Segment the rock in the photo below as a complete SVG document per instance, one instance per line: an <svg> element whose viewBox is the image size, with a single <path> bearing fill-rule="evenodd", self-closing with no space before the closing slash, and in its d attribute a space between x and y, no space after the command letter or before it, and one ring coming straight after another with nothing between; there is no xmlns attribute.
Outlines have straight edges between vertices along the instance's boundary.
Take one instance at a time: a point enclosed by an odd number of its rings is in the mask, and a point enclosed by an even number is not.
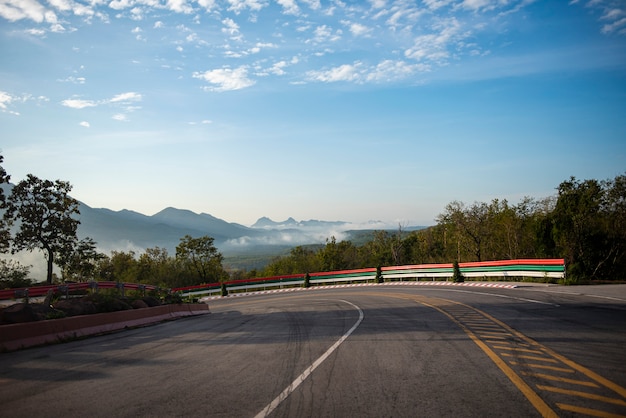
<svg viewBox="0 0 626 418"><path fill-rule="evenodd" d="M161 304L160 300L154 297L150 296L147 296L141 299L146 303L148 307L151 307L160 306Z"/></svg>
<svg viewBox="0 0 626 418"><path fill-rule="evenodd" d="M17 304L9 306L2 311L2 322L6 324L29 322L44 320L56 311L49 306L40 304L15 303Z"/></svg>
<svg viewBox="0 0 626 418"><path fill-rule="evenodd" d="M138 309L145 308L149 307L147 303L140 299L139 299L131 302L131 307L132 305L133 309Z"/></svg>
<svg viewBox="0 0 626 418"><path fill-rule="evenodd" d="M63 299L58 301L54 304L54 308L63 311L68 316L73 316L93 314L97 312L97 308L93 301L89 300L85 298L72 298L68 299Z"/></svg>

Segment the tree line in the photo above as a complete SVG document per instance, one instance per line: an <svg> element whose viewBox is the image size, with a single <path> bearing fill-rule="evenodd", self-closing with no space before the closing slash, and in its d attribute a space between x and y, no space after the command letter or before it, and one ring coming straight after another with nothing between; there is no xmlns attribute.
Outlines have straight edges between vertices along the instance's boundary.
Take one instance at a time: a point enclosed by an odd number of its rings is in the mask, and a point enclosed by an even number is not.
<svg viewBox="0 0 626 418"><path fill-rule="evenodd" d="M8 197L0 188L0 253L14 253L21 251L41 250L47 262L47 282L101 280L152 284L167 287L176 287L235 279L396 265L529 258L565 258L568 278L571 282L594 280L622 280L626 278L626 175L619 175L611 180L578 180L573 177L559 185L555 196L539 199L527 197L514 206L506 200L495 199L488 203L478 202L468 205L458 201L450 202L437 217L435 225L418 231L404 231L401 224L396 231L374 231L365 244L357 245L349 240L337 241L335 237L329 237L324 245L294 247L288 255L276 258L262 269L250 271L228 271L223 265L224 258L215 246L213 237L182 237L174 255L161 247L149 248L142 253L113 251L108 255L98 252L96 242L88 237L81 240L77 238L79 203L68 195L72 188L68 182L44 180L30 174L12 188ZM30 286L29 267L3 258L0 262L0 288ZM0 164L0 185L9 183L10 177ZM61 277L54 277L53 265L60 269Z"/></svg>
<svg viewBox="0 0 626 418"><path fill-rule="evenodd" d="M62 180L50 181L28 174L26 178L15 185L7 196L0 187L0 209L3 213L0 219L0 252L14 254L21 251L41 251L47 262L46 284L51 284L55 281L114 281L153 284L165 287L174 287L226 280L227 274L222 266L223 256L214 245L214 240L211 236L196 237L186 236L181 239L174 256L170 256L164 248L150 248L138 256L133 252L123 252L113 251L110 256L97 252L97 244L90 236L78 241L77 232L80 222L77 218L79 214L79 202L68 195L72 188L71 184ZM33 280L29 278L30 268L14 260L2 258L0 262L0 288L11 287L26 287L33 284ZM0 165L0 185L9 185L10 177L4 168ZM60 269L61 277L55 277L53 270L55 265ZM5 160L0 154L0 164Z"/></svg>
<svg viewBox="0 0 626 418"><path fill-rule="evenodd" d="M289 255L277 258L255 275L266 276L394 265L462 262L530 258L564 258L566 263L568 282L573 283L594 280L626 280L626 175L619 175L611 180L578 180L573 177L559 185L555 196L541 199L526 197L514 206L506 200L495 199L488 203L478 202L468 205L458 201L450 202L436 218L436 225L418 231L404 232L401 225L396 232L375 231L370 241L358 247L347 241L337 242L333 236L320 248L301 246L293 248Z"/></svg>

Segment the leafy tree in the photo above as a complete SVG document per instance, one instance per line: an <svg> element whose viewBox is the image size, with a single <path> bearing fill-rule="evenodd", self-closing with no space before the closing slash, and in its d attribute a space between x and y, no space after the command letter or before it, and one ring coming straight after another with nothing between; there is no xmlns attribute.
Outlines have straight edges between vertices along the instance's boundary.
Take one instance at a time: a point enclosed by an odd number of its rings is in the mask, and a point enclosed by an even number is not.
<svg viewBox="0 0 626 418"><path fill-rule="evenodd" d="M169 286L176 282L179 274L175 259L169 256L167 249L163 248L156 247L152 248L147 248L144 253L139 256L138 265L138 283L148 283L165 286Z"/></svg>
<svg viewBox="0 0 626 418"><path fill-rule="evenodd" d="M18 262L11 260L0 259L0 288L11 288L28 287L32 285L33 281L28 278L29 272L31 266L26 266L22 265Z"/></svg>
<svg viewBox="0 0 626 418"><path fill-rule="evenodd" d="M83 282L94 279L97 272L99 262L105 258L105 254L99 253L96 249L96 242L91 238L87 237L79 241L75 247L71 252L61 254L58 258L58 264L62 266L62 276L64 280Z"/></svg>
<svg viewBox="0 0 626 418"><path fill-rule="evenodd" d="M135 283L139 282L139 269L138 262L134 251L122 252L124 251L112 251L110 257L104 256L98 263L98 276L100 280Z"/></svg>
<svg viewBox="0 0 626 418"><path fill-rule="evenodd" d="M626 272L624 265L626 261L626 176L622 175L612 180L603 181L591 180L579 181L572 177L559 185L557 203L552 214L553 234L557 249L564 257L568 265L568 276L574 279L611 278L616 275L623 276Z"/></svg>
<svg viewBox="0 0 626 418"><path fill-rule="evenodd" d="M23 250L31 251L38 249L43 251L47 261L47 283L52 284L53 265L56 255L66 256L73 251L77 241L77 228L80 221L72 216L79 215L78 202L67 194L73 189L68 182L58 180L54 181L40 179L30 173L26 180L20 181L13 189L7 201L4 219L10 223L18 221L19 228L13 240L13 253Z"/></svg>
<svg viewBox="0 0 626 418"><path fill-rule="evenodd" d="M223 256L214 245L214 238L207 236L196 238L187 235L181 239L179 244L176 248L176 259L190 275L185 281L184 285L189 285L221 281L226 274L222 266Z"/></svg>
<svg viewBox="0 0 626 418"><path fill-rule="evenodd" d="M0 218L0 252L7 252L10 246L10 234L9 225L4 218ZM10 177L2 166L0 165L0 210L6 209L6 197L3 186L8 183L9 185ZM0 164L3 163L4 157L0 154Z"/></svg>

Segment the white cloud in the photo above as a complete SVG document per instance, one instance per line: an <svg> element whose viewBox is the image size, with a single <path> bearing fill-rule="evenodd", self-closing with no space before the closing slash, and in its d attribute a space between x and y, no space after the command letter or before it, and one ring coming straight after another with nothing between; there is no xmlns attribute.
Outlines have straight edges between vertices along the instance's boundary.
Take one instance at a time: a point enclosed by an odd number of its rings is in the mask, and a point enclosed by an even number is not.
<svg viewBox="0 0 626 418"><path fill-rule="evenodd" d="M4 0L0 2L0 16L10 21L17 21L23 19L29 19L39 23L44 21L46 10L40 3L34 0Z"/></svg>
<svg viewBox="0 0 626 418"><path fill-rule="evenodd" d="M189 4L188 5L186 0L167 0L167 7L168 9L178 13L182 13L187 14L193 13L193 9Z"/></svg>
<svg viewBox="0 0 626 418"><path fill-rule="evenodd" d="M85 84L86 80L86 78L84 77L78 77L70 76L64 79L59 79L56 81L63 82L67 82L75 84Z"/></svg>
<svg viewBox="0 0 626 418"><path fill-rule="evenodd" d="M225 18L221 23L225 26L220 30L224 33L227 34L234 40L240 40L241 36L239 32L239 26L234 20L230 18Z"/></svg>
<svg viewBox="0 0 626 418"><path fill-rule="evenodd" d="M202 7L207 11L211 11L212 10L216 7L216 3L215 0L198 0L198 4Z"/></svg>
<svg viewBox="0 0 626 418"><path fill-rule="evenodd" d="M324 71L310 71L307 73L310 79L317 81L326 82L351 81L359 81L361 77L359 69L361 65L360 61L353 64L346 64Z"/></svg>
<svg viewBox="0 0 626 418"><path fill-rule="evenodd" d="M230 5L228 10L238 14L248 8L251 11L258 11L267 5L264 1L258 0L227 0Z"/></svg>
<svg viewBox="0 0 626 418"><path fill-rule="evenodd" d="M368 35L371 31L371 29L364 25L357 23L352 23L349 25L350 31L354 36L364 36Z"/></svg>
<svg viewBox="0 0 626 418"><path fill-rule="evenodd" d="M310 9L314 10L318 10L322 7L321 6L320 0L300 0L303 2L301 3L307 4Z"/></svg>
<svg viewBox="0 0 626 418"><path fill-rule="evenodd" d="M621 19L620 19L613 22L609 24L605 24L602 28L602 33L607 34L614 33L612 32L617 32L621 34L626 34L626 17Z"/></svg>
<svg viewBox="0 0 626 418"><path fill-rule="evenodd" d="M75 109L80 109L97 106L97 103L93 101L88 100L76 99L66 99L61 102L62 105L68 107Z"/></svg>
<svg viewBox="0 0 626 418"><path fill-rule="evenodd" d="M314 41L317 43L321 43L327 41L333 42L337 41L341 39L342 31L339 29L334 32L328 25L322 25L315 28L314 33Z"/></svg>
<svg viewBox="0 0 626 418"><path fill-rule="evenodd" d="M204 80L213 85L205 88L205 90L222 92L223 91L238 90L249 87L255 84L255 82L247 77L247 68L242 66L236 69L226 68L210 70L202 73L200 72L194 72L192 76L195 78Z"/></svg>
<svg viewBox="0 0 626 418"><path fill-rule="evenodd" d="M113 0L109 3L109 7L115 10L122 10L130 7L134 4L134 0Z"/></svg>
<svg viewBox="0 0 626 418"><path fill-rule="evenodd" d="M8 93L1 91L0 92L0 108L4 113L4 111L8 111L8 107L14 99L13 96Z"/></svg>
<svg viewBox="0 0 626 418"><path fill-rule="evenodd" d="M119 113L112 116L112 119L119 121L126 121L128 120L127 115L120 113Z"/></svg>
<svg viewBox="0 0 626 418"><path fill-rule="evenodd" d="M83 121L78 124L83 127L88 128L90 127L90 123L86 121Z"/></svg>
<svg viewBox="0 0 626 418"><path fill-rule="evenodd" d="M367 81L382 82L389 82L404 79L412 75L416 72L425 72L429 70L429 66L421 64L409 64L403 61L384 60L380 63L371 71L367 74L366 79Z"/></svg>
<svg viewBox="0 0 626 418"><path fill-rule="evenodd" d="M445 65L450 55L449 49L468 36L469 32L462 32L460 23L454 18L441 21L432 28L439 32L421 35L415 38L413 46L405 51L405 57L419 61L428 61L435 62L441 65Z"/></svg>
<svg viewBox="0 0 626 418"><path fill-rule="evenodd" d="M119 102L138 101L142 100L142 95L138 93L134 92L125 92L127 93L122 93L115 96L109 100L108 101L108 102L113 103Z"/></svg>
<svg viewBox="0 0 626 418"><path fill-rule="evenodd" d="M278 4L280 4L283 8L284 13L287 14L293 15L297 15L301 12L295 0L276 0Z"/></svg>
<svg viewBox="0 0 626 418"><path fill-rule="evenodd" d="M155 29L159 28L163 28L164 26L163 22L162 21L158 21L154 23L153 28Z"/></svg>

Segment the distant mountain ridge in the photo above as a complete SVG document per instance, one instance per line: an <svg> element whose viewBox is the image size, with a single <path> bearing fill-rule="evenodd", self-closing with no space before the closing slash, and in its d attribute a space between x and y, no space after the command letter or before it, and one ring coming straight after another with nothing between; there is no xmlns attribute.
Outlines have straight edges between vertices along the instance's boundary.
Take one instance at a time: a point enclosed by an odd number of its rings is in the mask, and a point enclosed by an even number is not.
<svg viewBox="0 0 626 418"><path fill-rule="evenodd" d="M250 227L236 223L232 223L205 213L198 214L190 210L168 207L155 214L150 216L126 209L115 211L105 208L93 208L79 200L80 222L78 233L79 240L89 236L96 242L99 250L106 253L113 251L134 251L140 254L148 248L160 247L174 253L180 239L187 235L194 237L207 236L213 237L218 248L225 256L234 255L284 252L298 245L315 244L322 244L333 235L338 241L350 238L356 230L373 230L390 229L380 222L376 221L358 225L342 221L330 221L314 220L298 221L291 217L282 222L276 222L267 217L261 217ZM13 185L2 185L5 195L9 195ZM421 227L403 228L407 230Z"/></svg>
<svg viewBox="0 0 626 418"><path fill-rule="evenodd" d="M284 221L280 222L276 222L267 217L260 217L250 228L261 228L265 229L270 228L276 228L295 227L293 228L312 227L337 226L350 224L348 222L338 221L322 221L318 220L298 221L291 217Z"/></svg>

